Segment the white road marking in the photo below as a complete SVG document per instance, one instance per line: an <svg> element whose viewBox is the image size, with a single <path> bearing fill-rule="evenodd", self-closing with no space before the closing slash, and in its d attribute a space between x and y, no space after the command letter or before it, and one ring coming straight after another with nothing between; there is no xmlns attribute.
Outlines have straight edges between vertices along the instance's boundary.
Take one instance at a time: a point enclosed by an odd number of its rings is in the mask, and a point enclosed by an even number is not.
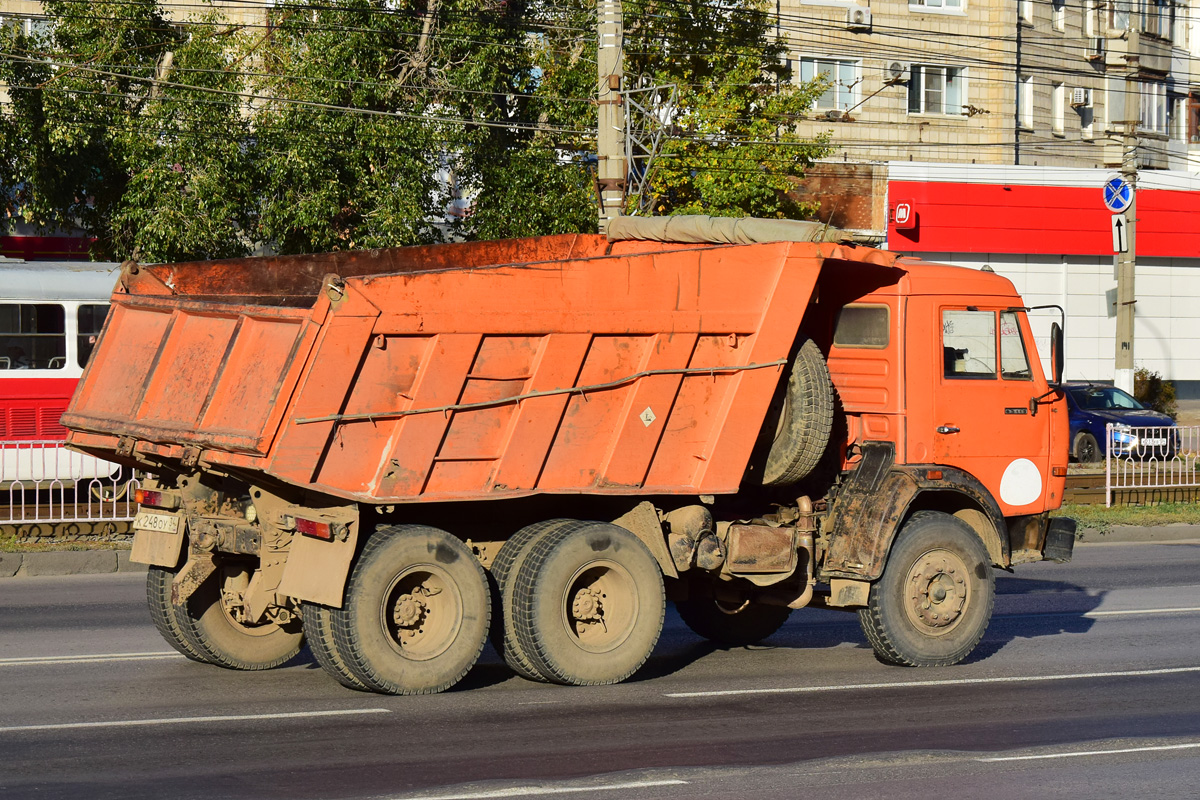
<svg viewBox="0 0 1200 800"><path fill-rule="evenodd" d="M1094 617L1128 615L1155 614L1182 613L1200 612L1200 607L1187 607L1185 608L1165 608L1103 611L1090 611L1081 615L1085 617Z"/></svg>
<svg viewBox="0 0 1200 800"><path fill-rule="evenodd" d="M1200 743L1189 743L1185 744L1116 749L1058 753L1035 755L999 757L981 757L974 760L982 762L1001 762L1024 761L1091 756L1179 750L1200 748Z"/></svg>
<svg viewBox="0 0 1200 800"><path fill-rule="evenodd" d="M488 791L458 794L423 795L418 797L405 797L404 800L488 800L495 798L523 797L624 790L672 786L687 785L687 781L675 779L666 779L619 783L589 786L524 786Z"/></svg>
<svg viewBox="0 0 1200 800"><path fill-rule="evenodd" d="M0 667L9 666L83 664L107 662L153 660L184 658L181 654L174 651L159 652L91 654L61 656L17 657L0 659Z"/></svg>
<svg viewBox="0 0 1200 800"><path fill-rule="evenodd" d="M857 690L922 688L931 687L1058 681L1118 677L1118 678L1193 673L1200 672L1200 666L1187 667L1049 675L949 679L918 681L795 687L719 690L715 691L667 693L663 696L674 698L711 697L764 694L794 694Z"/></svg>
<svg viewBox="0 0 1200 800"><path fill-rule="evenodd" d="M240 721L254 721L390 713L390 709L378 708L355 709L242 715L191 717L85 722L30 725L0 727L0 733L15 733L39 731L154 726Z"/></svg>

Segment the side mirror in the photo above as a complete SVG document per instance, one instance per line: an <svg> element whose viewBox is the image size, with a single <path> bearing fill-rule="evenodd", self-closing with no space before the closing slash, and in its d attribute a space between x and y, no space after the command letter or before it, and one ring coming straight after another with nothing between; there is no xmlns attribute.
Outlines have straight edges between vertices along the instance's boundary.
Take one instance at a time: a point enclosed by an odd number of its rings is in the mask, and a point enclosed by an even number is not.
<svg viewBox="0 0 1200 800"><path fill-rule="evenodd" d="M1062 326L1056 322L1051 325L1051 364L1053 375L1053 383L1058 384L1062 383L1063 376L1065 355L1064 346L1064 334Z"/></svg>

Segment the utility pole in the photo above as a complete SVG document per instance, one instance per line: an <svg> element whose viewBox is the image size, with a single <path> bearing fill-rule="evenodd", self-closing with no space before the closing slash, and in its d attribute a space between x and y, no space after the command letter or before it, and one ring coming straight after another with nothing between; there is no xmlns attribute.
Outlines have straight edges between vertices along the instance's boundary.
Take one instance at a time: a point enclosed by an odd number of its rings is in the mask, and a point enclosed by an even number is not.
<svg viewBox="0 0 1200 800"><path fill-rule="evenodd" d="M1127 228L1127 249L1117 254L1117 298L1114 385L1132 395L1134 390L1134 324L1135 294L1138 165L1137 128L1140 118L1140 87L1138 82L1140 37L1139 31L1129 30L1127 42L1124 121L1123 125L1121 177L1132 190L1132 201L1125 213Z"/></svg>
<svg viewBox="0 0 1200 800"><path fill-rule="evenodd" d="M622 95L623 67L623 25L621 0L598 0L598 88L597 189L599 201L599 228L601 233L605 232L610 220L620 215L623 209L627 172L625 140L625 112Z"/></svg>

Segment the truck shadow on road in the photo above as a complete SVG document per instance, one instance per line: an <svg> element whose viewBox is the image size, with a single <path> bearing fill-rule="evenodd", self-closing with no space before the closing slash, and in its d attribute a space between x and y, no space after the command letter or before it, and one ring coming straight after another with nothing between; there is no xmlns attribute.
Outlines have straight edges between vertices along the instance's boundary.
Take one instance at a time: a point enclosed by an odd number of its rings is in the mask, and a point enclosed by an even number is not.
<svg viewBox="0 0 1200 800"><path fill-rule="evenodd" d="M963 663L975 663L993 656L1014 640L1058 635L1088 633L1095 621L1086 615L1100 606L1105 594L1069 582L1000 575L997 579L995 610L984 638ZM631 681L643 681L671 675L719 651L728 650L758 651L788 649L800 651L850 646L870 650L854 612L813 609L797 611L777 633L758 644L743 648L723 647L702 639L688 629L669 605L667 619L656 653Z"/></svg>

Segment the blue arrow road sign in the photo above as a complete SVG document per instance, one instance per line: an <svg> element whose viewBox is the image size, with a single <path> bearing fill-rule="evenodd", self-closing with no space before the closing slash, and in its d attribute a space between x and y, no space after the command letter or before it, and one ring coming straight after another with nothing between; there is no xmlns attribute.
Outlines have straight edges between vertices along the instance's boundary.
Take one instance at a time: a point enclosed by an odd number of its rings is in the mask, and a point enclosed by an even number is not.
<svg viewBox="0 0 1200 800"><path fill-rule="evenodd" d="M1112 178L1103 186L1103 197L1105 206L1114 213L1120 213L1124 211L1131 205L1133 198L1133 189L1120 178Z"/></svg>

